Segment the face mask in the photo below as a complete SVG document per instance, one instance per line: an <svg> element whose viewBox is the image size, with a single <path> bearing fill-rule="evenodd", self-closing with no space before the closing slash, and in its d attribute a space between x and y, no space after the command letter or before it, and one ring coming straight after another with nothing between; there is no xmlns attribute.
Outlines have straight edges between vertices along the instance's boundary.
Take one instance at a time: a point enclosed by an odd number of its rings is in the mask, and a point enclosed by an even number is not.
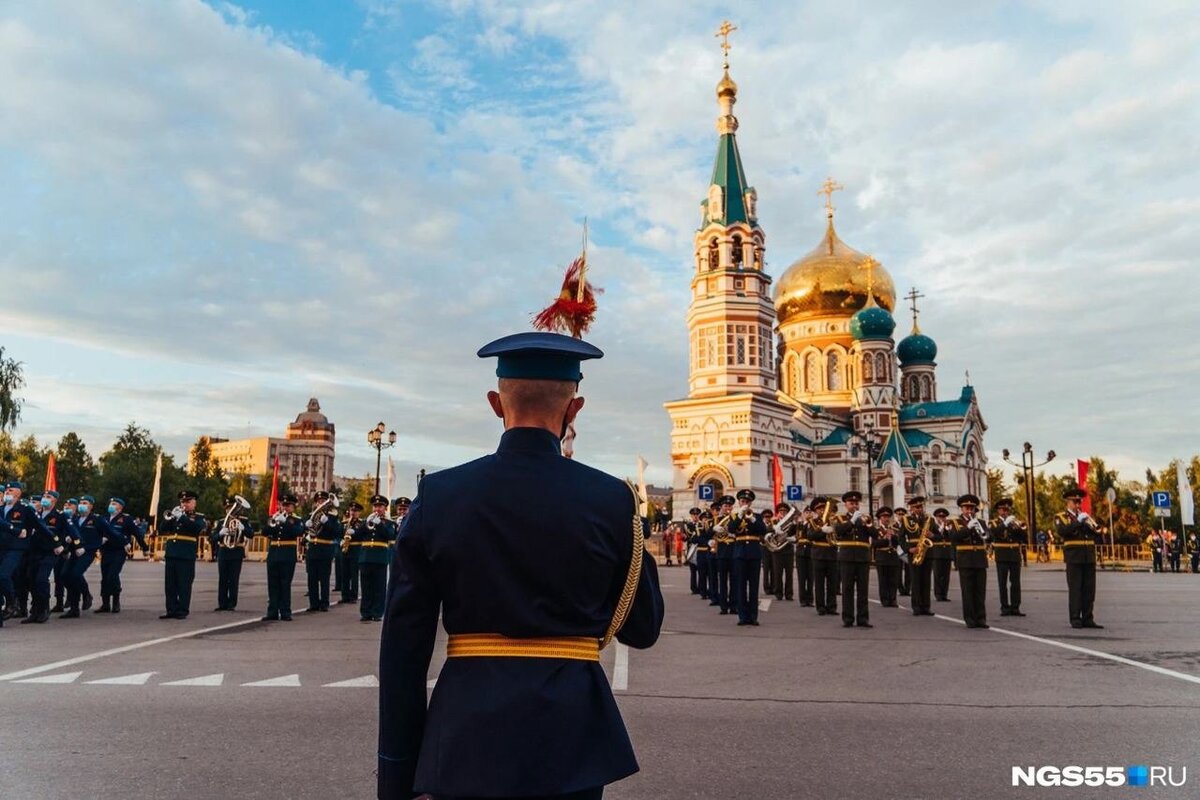
<svg viewBox="0 0 1200 800"><path fill-rule="evenodd" d="M107 510L110 515L116 514L118 510L118 506L115 504L110 504Z"/></svg>
<svg viewBox="0 0 1200 800"><path fill-rule="evenodd" d="M5 505L10 505L14 503L16 499L14 495L9 494L5 494L4 501Z"/></svg>
<svg viewBox="0 0 1200 800"><path fill-rule="evenodd" d="M43 498L40 502L41 506L46 509L51 508L53 504L51 498Z"/></svg>
<svg viewBox="0 0 1200 800"><path fill-rule="evenodd" d="M75 510L70 508L66 508L63 513L69 518L74 516Z"/></svg>
<svg viewBox="0 0 1200 800"><path fill-rule="evenodd" d="M90 505L86 503L81 503L78 507L78 514L85 515L89 513L91 509Z"/></svg>

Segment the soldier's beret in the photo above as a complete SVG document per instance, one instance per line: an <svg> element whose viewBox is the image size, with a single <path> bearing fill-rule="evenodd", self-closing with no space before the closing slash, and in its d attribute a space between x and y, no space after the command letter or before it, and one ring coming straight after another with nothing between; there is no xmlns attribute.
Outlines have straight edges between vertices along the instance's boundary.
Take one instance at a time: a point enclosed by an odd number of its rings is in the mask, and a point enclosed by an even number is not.
<svg viewBox="0 0 1200 800"><path fill-rule="evenodd" d="M926 497L918 495L910 498L905 503L910 506L921 504L924 504L926 501Z"/></svg>
<svg viewBox="0 0 1200 800"><path fill-rule="evenodd" d="M1011 510L1014 506L1014 501L1010 498L1002 498L995 501L993 504L993 509L1007 508Z"/></svg>
<svg viewBox="0 0 1200 800"><path fill-rule="evenodd" d="M1080 500L1086 497L1087 493L1083 489L1077 488L1066 490L1063 495L1064 499L1073 499Z"/></svg>
<svg viewBox="0 0 1200 800"><path fill-rule="evenodd" d="M933 516L938 517L949 517L949 511L944 508L938 508L933 512Z"/></svg>
<svg viewBox="0 0 1200 800"><path fill-rule="evenodd" d="M889 507L884 506L878 509L875 516L890 516L893 514L893 510Z"/></svg>
<svg viewBox="0 0 1200 800"><path fill-rule="evenodd" d="M349 504L348 510L359 511L364 511L362 504L356 501Z"/></svg>
<svg viewBox="0 0 1200 800"><path fill-rule="evenodd" d="M76 498L68 498L65 502L65 504L70 505L78 505L79 500Z"/></svg>
<svg viewBox="0 0 1200 800"><path fill-rule="evenodd" d="M57 500L61 497L58 491L52 490L46 490L43 494L43 496L48 496L52 497Z"/></svg>
<svg viewBox="0 0 1200 800"><path fill-rule="evenodd" d="M198 498L198 494L194 490L188 489L184 489L179 492L177 497L179 501L189 500ZM114 498L114 500L118 500L124 506L124 502Z"/></svg>
<svg viewBox="0 0 1200 800"><path fill-rule="evenodd" d="M742 489L737 492L736 496L737 500L743 500L754 501L756 497L755 493L749 489Z"/></svg>
<svg viewBox="0 0 1200 800"><path fill-rule="evenodd" d="M125 500L122 498L114 496L110 498L110 503L115 503L120 505L123 507L126 505ZM181 499L187 499L182 497L181 497Z"/></svg>
<svg viewBox="0 0 1200 800"><path fill-rule="evenodd" d="M9 481L6 485L6 489L16 489L21 491L25 491L25 484L20 481Z"/></svg>
<svg viewBox="0 0 1200 800"><path fill-rule="evenodd" d="M850 501L862 501L862 493L857 491L849 491L844 493L841 498L843 502Z"/></svg>
<svg viewBox="0 0 1200 800"><path fill-rule="evenodd" d="M371 497L369 501L371 505L381 505L386 506L390 504L388 498L382 495L376 494Z"/></svg>
<svg viewBox="0 0 1200 800"><path fill-rule="evenodd" d="M493 341L483 346L477 353L479 358L497 357L496 375L500 378L553 380L579 382L583 376L579 367L582 360L603 358L603 352L598 348L580 339L556 333L535 331L509 335Z"/></svg>
<svg viewBox="0 0 1200 800"><path fill-rule="evenodd" d="M398 497L394 502L395 506L400 507L407 507L411 506L411 502L410 498L406 497Z"/></svg>
<svg viewBox="0 0 1200 800"><path fill-rule="evenodd" d="M979 506L980 502L979 498L976 495L967 493L958 497L956 503L959 507L970 506Z"/></svg>
<svg viewBox="0 0 1200 800"><path fill-rule="evenodd" d="M703 513L699 507L694 507L689 510L689 515L699 515Z"/></svg>
<svg viewBox="0 0 1200 800"><path fill-rule="evenodd" d="M95 503L94 497L90 495L82 495L79 499L80 502L85 502L93 504Z"/></svg>

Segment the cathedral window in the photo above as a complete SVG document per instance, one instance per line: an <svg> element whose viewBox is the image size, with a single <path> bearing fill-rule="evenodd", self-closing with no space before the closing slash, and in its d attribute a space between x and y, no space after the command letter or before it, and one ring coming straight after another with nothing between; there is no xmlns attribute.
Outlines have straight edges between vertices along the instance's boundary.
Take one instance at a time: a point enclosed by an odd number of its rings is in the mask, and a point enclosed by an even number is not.
<svg viewBox="0 0 1200 800"><path fill-rule="evenodd" d="M862 491L862 470L858 467L852 467L850 471L850 478L849 482L850 486L850 491Z"/></svg>
<svg viewBox="0 0 1200 800"><path fill-rule="evenodd" d="M836 391L842 389L842 384L840 368L840 361L838 353L834 352L829 352L826 357L826 388L831 391Z"/></svg>
<svg viewBox="0 0 1200 800"><path fill-rule="evenodd" d="M800 359L793 353L789 353L785 358L785 391L794 396L799 394L801 390L801 380Z"/></svg>
<svg viewBox="0 0 1200 800"><path fill-rule="evenodd" d="M871 354L864 354L862 360L862 378L864 383L872 381L874 373L873 366L873 358Z"/></svg>
<svg viewBox="0 0 1200 800"><path fill-rule="evenodd" d="M720 255L719 244L718 239L714 237L710 240L708 252L708 270L714 270L719 267ZM713 290L710 282L710 292Z"/></svg>
<svg viewBox="0 0 1200 800"><path fill-rule="evenodd" d="M810 352L805 357L805 380L804 391L809 392L816 392L819 388L819 368L816 354Z"/></svg>
<svg viewBox="0 0 1200 800"><path fill-rule="evenodd" d="M943 489L943 469L933 469L931 473L931 486L932 494L936 496L940 496L944 494Z"/></svg>
<svg viewBox="0 0 1200 800"><path fill-rule="evenodd" d="M743 251L742 238L738 235L734 235L732 242L732 262L735 268L741 269L743 262Z"/></svg>

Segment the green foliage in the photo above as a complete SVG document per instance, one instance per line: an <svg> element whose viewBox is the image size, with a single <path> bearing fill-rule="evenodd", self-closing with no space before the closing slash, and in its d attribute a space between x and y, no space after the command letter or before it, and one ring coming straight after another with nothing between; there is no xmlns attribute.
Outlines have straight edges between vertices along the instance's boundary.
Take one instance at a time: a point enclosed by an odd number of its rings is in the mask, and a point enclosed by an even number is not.
<svg viewBox="0 0 1200 800"><path fill-rule="evenodd" d="M370 476L359 479L351 479L339 494L340 507L342 515L346 512L352 502L359 502L366 513L370 513L370 499L375 493L374 477Z"/></svg>
<svg viewBox="0 0 1200 800"><path fill-rule="evenodd" d="M192 478L188 487L198 493L197 510L211 519L222 517L225 513L224 500L229 493L229 483L224 477L219 465L213 457L209 438L201 435L190 451L188 475Z"/></svg>
<svg viewBox="0 0 1200 800"><path fill-rule="evenodd" d="M100 473L95 494L98 506L103 508L110 497L122 497L126 502L126 510L135 516L148 517L159 448L148 431L131 422L114 443L99 459ZM164 454L159 508L154 510L155 517L175 506L178 493L189 483L187 474L175 464L172 456ZM212 513L202 508L202 513Z"/></svg>
<svg viewBox="0 0 1200 800"><path fill-rule="evenodd" d="M19 421L24 400L15 394L25 385L23 373L23 364L11 358L6 358L4 348L0 345L0 432L7 432L12 430Z"/></svg>
<svg viewBox="0 0 1200 800"><path fill-rule="evenodd" d="M988 490L988 497L993 501L1006 497L1012 497L1012 491L1005 482L1003 470L997 467L988 469L986 473Z"/></svg>
<svg viewBox="0 0 1200 800"><path fill-rule="evenodd" d="M231 476L228 491L230 495L241 495L252 505L248 516L254 523L256 531L260 531L268 519L271 496L272 472L266 472L259 475L250 475L246 473L237 473ZM286 481L281 479L279 493L281 497L289 491Z"/></svg>
<svg viewBox="0 0 1200 800"><path fill-rule="evenodd" d="M63 500L70 496L77 497L81 494L91 494L96 484L98 473L96 466L84 443L75 432L69 432L61 437L56 448L56 474L59 490L63 495Z"/></svg>
<svg viewBox="0 0 1200 800"><path fill-rule="evenodd" d="M11 475L25 483L27 496L40 493L44 488L47 466L50 449L39 446L34 436L29 435L20 440L14 450Z"/></svg>

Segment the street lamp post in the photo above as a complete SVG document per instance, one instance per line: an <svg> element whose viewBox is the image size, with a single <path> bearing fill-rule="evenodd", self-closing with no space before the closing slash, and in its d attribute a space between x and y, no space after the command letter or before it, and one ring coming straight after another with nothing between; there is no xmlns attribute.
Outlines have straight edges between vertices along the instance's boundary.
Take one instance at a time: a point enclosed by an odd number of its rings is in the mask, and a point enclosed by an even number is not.
<svg viewBox="0 0 1200 800"><path fill-rule="evenodd" d="M381 421L373 428L367 432L367 438L369 445L375 448L377 452L377 459L375 481L375 494L379 495L380 490L381 453L383 449L393 447L397 440L397 435L394 430L387 433L385 438L384 433L386 429L385 423Z"/></svg>
<svg viewBox="0 0 1200 800"><path fill-rule="evenodd" d="M1033 546L1037 527L1034 480L1034 469L1044 465L1055 459L1056 453L1052 450L1048 451L1046 459L1040 463L1036 462L1032 445L1027 441L1023 445L1020 464L1012 460L1008 448L1002 451L1003 459L1008 463L1022 468L1024 486L1026 498L1026 508L1028 524L1027 531L1027 546Z"/></svg>
<svg viewBox="0 0 1200 800"><path fill-rule="evenodd" d="M874 425L868 420L864 426L864 433L853 435L854 447L861 450L864 456L866 470L868 509L868 514L874 517L874 490L873 469L874 463L882 451L882 444L874 432Z"/></svg>

